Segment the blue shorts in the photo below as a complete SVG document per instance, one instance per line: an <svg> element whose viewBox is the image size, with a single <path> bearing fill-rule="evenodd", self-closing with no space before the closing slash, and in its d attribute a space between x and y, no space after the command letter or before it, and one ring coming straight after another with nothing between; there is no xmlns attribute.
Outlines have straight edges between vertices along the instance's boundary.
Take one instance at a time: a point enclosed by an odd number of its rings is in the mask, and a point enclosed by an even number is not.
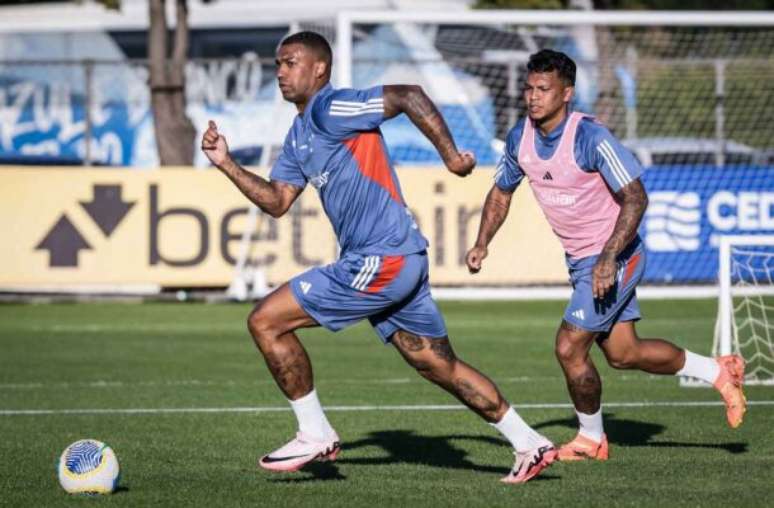
<svg viewBox="0 0 774 508"><path fill-rule="evenodd" d="M616 322L640 320L641 316L636 294L636 287L643 275L645 266L645 255L639 236L618 256L616 278L612 287L602 300L594 299L592 292L592 272L598 256L591 256L576 260L567 260L573 292L564 314L563 319L569 323L585 330L597 332L608 332Z"/></svg>
<svg viewBox="0 0 774 508"><path fill-rule="evenodd" d="M322 326L335 332L367 317L383 342L388 343L395 332L401 330L429 338L442 338L448 335L442 315L430 294L428 261L426 252L400 256L365 255L353 253L344 254L337 262L325 266L313 268L291 279L289 285L296 299L303 309Z"/></svg>

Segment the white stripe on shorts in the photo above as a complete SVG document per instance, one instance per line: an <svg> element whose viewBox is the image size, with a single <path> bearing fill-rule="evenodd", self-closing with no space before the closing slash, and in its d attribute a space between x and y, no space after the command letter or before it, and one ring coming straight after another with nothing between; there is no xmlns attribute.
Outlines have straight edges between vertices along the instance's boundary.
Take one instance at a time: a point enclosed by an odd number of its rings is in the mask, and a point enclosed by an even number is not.
<svg viewBox="0 0 774 508"><path fill-rule="evenodd" d="M374 263L372 268L367 274L357 289L364 291L372 281L380 265L380 261L378 256L374 256Z"/></svg>
<svg viewBox="0 0 774 508"><path fill-rule="evenodd" d="M378 256L369 256L365 258L364 263L359 272L351 284L351 288L352 287L356 289L362 290L360 287L364 281L368 278L369 274L378 266L379 259Z"/></svg>

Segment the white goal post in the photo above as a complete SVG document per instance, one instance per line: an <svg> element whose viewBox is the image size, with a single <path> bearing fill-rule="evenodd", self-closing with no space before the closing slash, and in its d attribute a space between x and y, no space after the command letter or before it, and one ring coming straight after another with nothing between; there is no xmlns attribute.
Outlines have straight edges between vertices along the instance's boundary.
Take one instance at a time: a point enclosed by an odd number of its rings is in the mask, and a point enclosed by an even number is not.
<svg viewBox="0 0 774 508"><path fill-rule="evenodd" d="M746 383L774 385L774 235L754 235L750 236L722 236L719 240L719 293L718 314L713 351L713 355L741 354L748 364Z"/></svg>

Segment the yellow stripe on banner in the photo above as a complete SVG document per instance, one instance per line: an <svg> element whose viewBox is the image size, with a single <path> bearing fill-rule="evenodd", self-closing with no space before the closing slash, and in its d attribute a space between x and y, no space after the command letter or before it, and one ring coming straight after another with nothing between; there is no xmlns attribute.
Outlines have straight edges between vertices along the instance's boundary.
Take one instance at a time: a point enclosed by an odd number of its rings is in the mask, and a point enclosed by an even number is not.
<svg viewBox="0 0 774 508"><path fill-rule="evenodd" d="M218 171L181 168L154 170L5 167L0 172L0 226L5 238L0 252L0 286L25 289L105 285L226 286L232 278L250 202ZM509 218L493 242L481 273L471 277L464 264L465 251L475 242L483 201L493 182L493 168L483 168L463 180L437 168L402 168L398 172L404 195L430 244L429 255L433 285L497 285L566 283L567 276L561 249L526 184L515 193ZM305 191L285 217L277 220L261 213L254 236L253 261L265 271L269 284L279 284L311 266L333 262L337 255L336 240L314 189Z"/></svg>

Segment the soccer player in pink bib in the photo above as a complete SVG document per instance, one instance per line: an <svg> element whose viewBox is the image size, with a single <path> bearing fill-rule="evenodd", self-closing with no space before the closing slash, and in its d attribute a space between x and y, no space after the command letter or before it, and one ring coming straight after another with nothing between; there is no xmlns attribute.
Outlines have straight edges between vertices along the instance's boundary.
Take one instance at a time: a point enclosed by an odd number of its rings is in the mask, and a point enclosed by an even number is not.
<svg viewBox="0 0 774 508"><path fill-rule="evenodd" d="M644 272L645 253L637 230L648 203L647 195L640 180L641 165L604 126L588 115L568 110L574 91L576 64L563 53L546 49L532 55L527 65L528 74L523 94L529 115L517 123L507 136L505 152L498 166L494 184L486 199L476 244L467 254L466 261L471 274L480 271L490 242L507 216L513 192L526 176L538 203L565 251L573 292L556 335L555 353L563 370L579 423L579 432L573 440L559 448L558 458L565 461L608 458L608 443L604 432L601 408L601 380L588 352L596 341L612 368L641 370L649 373L696 377L714 385L724 399L728 424L736 429L741 423L747 405L742 390L745 362L737 355L712 358L695 354L662 339L639 339L634 324L641 318L635 289Z"/></svg>
<svg viewBox="0 0 774 508"><path fill-rule="evenodd" d="M329 84L332 56L328 42L315 32L300 32L284 38L277 51L277 79L283 97L296 105L298 112L268 181L242 168L230 157L226 140L212 121L202 139L203 152L253 203L275 218L284 215L309 182L314 187L332 224L341 250L340 259L330 265L312 268L279 287L259 303L248 317L248 328L280 390L286 395L298 422L298 432L292 440L258 460L261 467L273 471L296 471L312 461L334 460L340 452L340 439L325 415L314 386L311 362L295 331L301 328L322 326L334 332L367 318L382 341L391 344L419 374L446 390L502 433L515 448L516 462L503 482L523 484L555 460L557 451L551 442L524 423L491 380L456 356L451 346L443 318L430 293L426 243L404 200L397 176L389 161L379 124L399 114L405 113L438 150L448 170L462 177L472 172L476 161L472 154L458 151L445 122L435 106L418 86L402 85L379 86L363 90L334 88Z"/></svg>

